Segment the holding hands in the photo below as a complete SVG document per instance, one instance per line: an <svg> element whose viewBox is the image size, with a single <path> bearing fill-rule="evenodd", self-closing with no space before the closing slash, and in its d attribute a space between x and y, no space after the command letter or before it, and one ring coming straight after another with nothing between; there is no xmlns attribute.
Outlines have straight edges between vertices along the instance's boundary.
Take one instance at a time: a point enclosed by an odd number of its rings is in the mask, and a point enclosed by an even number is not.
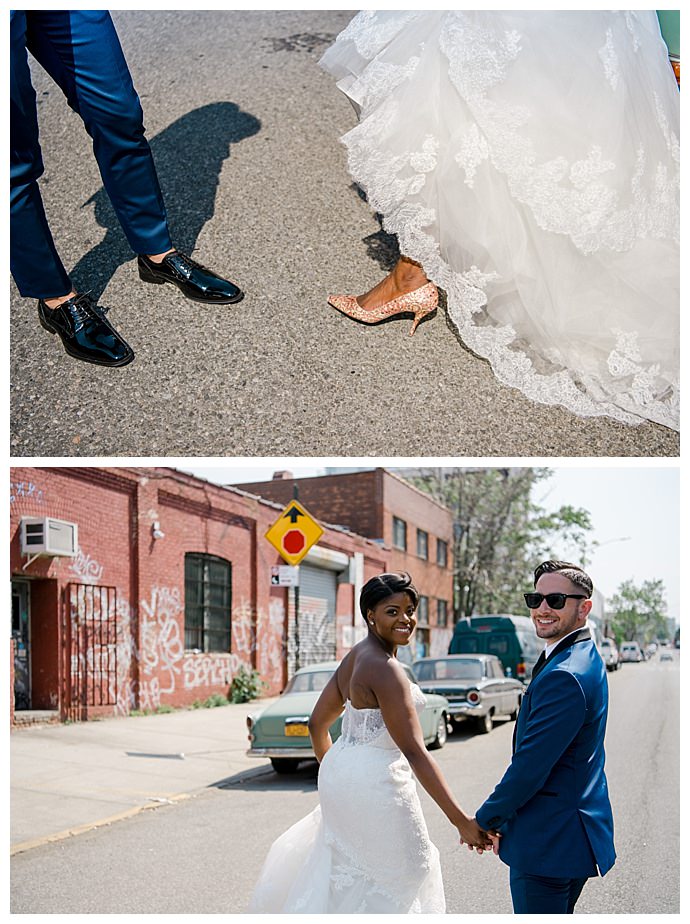
<svg viewBox="0 0 690 924"><path fill-rule="evenodd" d="M497 856L499 852L499 844L501 835L495 831L486 832L478 824L475 818L468 818L464 823L457 825L460 835L460 844L466 845L469 850L477 850L477 854L481 854L485 851L491 851Z"/></svg>

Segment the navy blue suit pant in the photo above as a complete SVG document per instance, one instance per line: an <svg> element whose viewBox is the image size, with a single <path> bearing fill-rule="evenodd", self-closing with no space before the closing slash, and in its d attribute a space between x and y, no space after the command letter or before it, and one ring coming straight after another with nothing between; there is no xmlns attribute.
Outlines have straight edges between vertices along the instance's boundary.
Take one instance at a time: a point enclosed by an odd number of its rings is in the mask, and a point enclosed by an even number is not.
<svg viewBox="0 0 690 924"><path fill-rule="evenodd" d="M571 914L588 878L547 877L523 873L511 867L510 872L510 885L514 914Z"/></svg>
<svg viewBox="0 0 690 924"><path fill-rule="evenodd" d="M149 145L145 138L142 111L112 20L106 11L15 11L11 13L10 38L11 98L10 121L11 158L10 269L22 296L44 298L66 295L73 286L57 252L48 223L37 182L44 169L40 146L35 91L32 85L27 50L61 88L71 108L80 116L93 142L93 148L104 185L131 248L138 254L159 254L171 248L165 208ZM76 209L62 218L73 230L78 213ZM60 143L70 146L70 136L66 132Z"/></svg>

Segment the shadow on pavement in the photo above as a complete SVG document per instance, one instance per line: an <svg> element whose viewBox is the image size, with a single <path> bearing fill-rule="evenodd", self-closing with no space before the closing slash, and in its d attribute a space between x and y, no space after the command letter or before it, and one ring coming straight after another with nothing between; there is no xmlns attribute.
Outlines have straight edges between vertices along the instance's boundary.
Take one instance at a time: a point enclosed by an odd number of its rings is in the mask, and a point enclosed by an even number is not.
<svg viewBox="0 0 690 924"><path fill-rule="evenodd" d="M173 245L188 254L194 250L198 236L214 213L216 194L223 162L230 154L230 147L259 132L262 124L256 117L241 110L236 104L229 102L214 102L189 112L149 141L165 202ZM94 204L96 221L107 230L103 240L81 258L70 274L78 291L90 291L97 301L119 267L133 259L133 254L114 212L105 189L101 187L82 207Z"/></svg>
<svg viewBox="0 0 690 924"><path fill-rule="evenodd" d="M296 791L311 792L317 789L318 766L315 761L306 761L298 766L297 772L288 775L278 774L272 769L270 765L266 765L238 773L209 785L209 788L227 789L249 791L272 791L276 790L298 792Z"/></svg>
<svg viewBox="0 0 690 924"><path fill-rule="evenodd" d="M376 262L385 273L391 272L400 257L400 253L397 236L384 231L382 223L384 218L377 212L375 218L380 227L379 231L369 235L361 240L366 245L367 257ZM367 202L366 192L356 183L352 183L350 187L361 200Z"/></svg>

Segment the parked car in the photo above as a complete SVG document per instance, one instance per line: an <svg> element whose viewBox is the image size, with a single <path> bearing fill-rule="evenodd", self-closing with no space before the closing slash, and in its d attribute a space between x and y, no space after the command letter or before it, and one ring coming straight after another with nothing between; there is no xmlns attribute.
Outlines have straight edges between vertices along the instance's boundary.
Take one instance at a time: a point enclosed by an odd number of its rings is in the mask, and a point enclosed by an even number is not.
<svg viewBox="0 0 690 924"><path fill-rule="evenodd" d="M619 669L621 665L622 657L614 639L610 638L603 638L600 643L599 648L602 658L608 671L614 671Z"/></svg>
<svg viewBox="0 0 690 924"><path fill-rule="evenodd" d="M526 684L530 682L532 670L544 646L536 634L536 630L531 620L527 617L508 614L490 614L459 620L455 627L449 648L449 654L487 654L494 655L500 659L506 675L522 680Z"/></svg>
<svg viewBox="0 0 690 924"><path fill-rule="evenodd" d="M663 651L660 656L660 662L674 661L674 657L671 651Z"/></svg>
<svg viewBox="0 0 690 924"><path fill-rule="evenodd" d="M413 669L422 691L427 694L441 694L449 702L448 711L451 719L455 724L468 719L473 720L481 733L491 732L495 716L504 715L516 720L525 687L519 680L506 676L500 659L496 655L479 654L475 655L452 655L436 658L424 658L414 662Z"/></svg>
<svg viewBox="0 0 690 924"><path fill-rule="evenodd" d="M335 672L339 662L332 661L315 664L302 668L295 672L279 699L247 718L250 747L246 752L249 757L269 758L275 771L282 774L296 772L300 761L315 759L308 728L309 719L321 692ZM449 719L448 702L443 696L425 693L426 703L420 717L425 743L429 749L441 748L446 743ZM329 729L334 742L341 734L342 715ZM409 666L402 663L402 668L413 683L417 682Z"/></svg>
<svg viewBox="0 0 690 924"><path fill-rule="evenodd" d="M623 662L642 662L644 659L642 652L639 645L635 640L621 643L621 657Z"/></svg>

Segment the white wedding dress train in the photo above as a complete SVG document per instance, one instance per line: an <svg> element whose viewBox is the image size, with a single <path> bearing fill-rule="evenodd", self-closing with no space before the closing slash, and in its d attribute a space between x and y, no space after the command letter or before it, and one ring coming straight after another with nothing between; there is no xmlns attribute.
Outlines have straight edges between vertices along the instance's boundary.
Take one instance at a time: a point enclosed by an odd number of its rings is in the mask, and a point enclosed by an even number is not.
<svg viewBox="0 0 690 924"><path fill-rule="evenodd" d="M581 416L606 415L629 424L648 420L679 429L679 95L654 12L575 12L361 11L322 57L321 65L334 75L359 112L359 124L344 136L352 178L366 191L370 205L382 215L384 228L398 237L401 253L421 263L428 277L446 291L449 316L467 347L489 360L497 378L538 402L563 406Z"/></svg>
<svg viewBox="0 0 690 924"><path fill-rule="evenodd" d="M438 850L430 841L410 765L388 734L379 709L356 709L346 702L341 735L326 754L319 769L319 806L273 842L249 905L249 913L445 913L445 902ZM413 696L418 709L424 709L424 695L413 685Z"/></svg>

